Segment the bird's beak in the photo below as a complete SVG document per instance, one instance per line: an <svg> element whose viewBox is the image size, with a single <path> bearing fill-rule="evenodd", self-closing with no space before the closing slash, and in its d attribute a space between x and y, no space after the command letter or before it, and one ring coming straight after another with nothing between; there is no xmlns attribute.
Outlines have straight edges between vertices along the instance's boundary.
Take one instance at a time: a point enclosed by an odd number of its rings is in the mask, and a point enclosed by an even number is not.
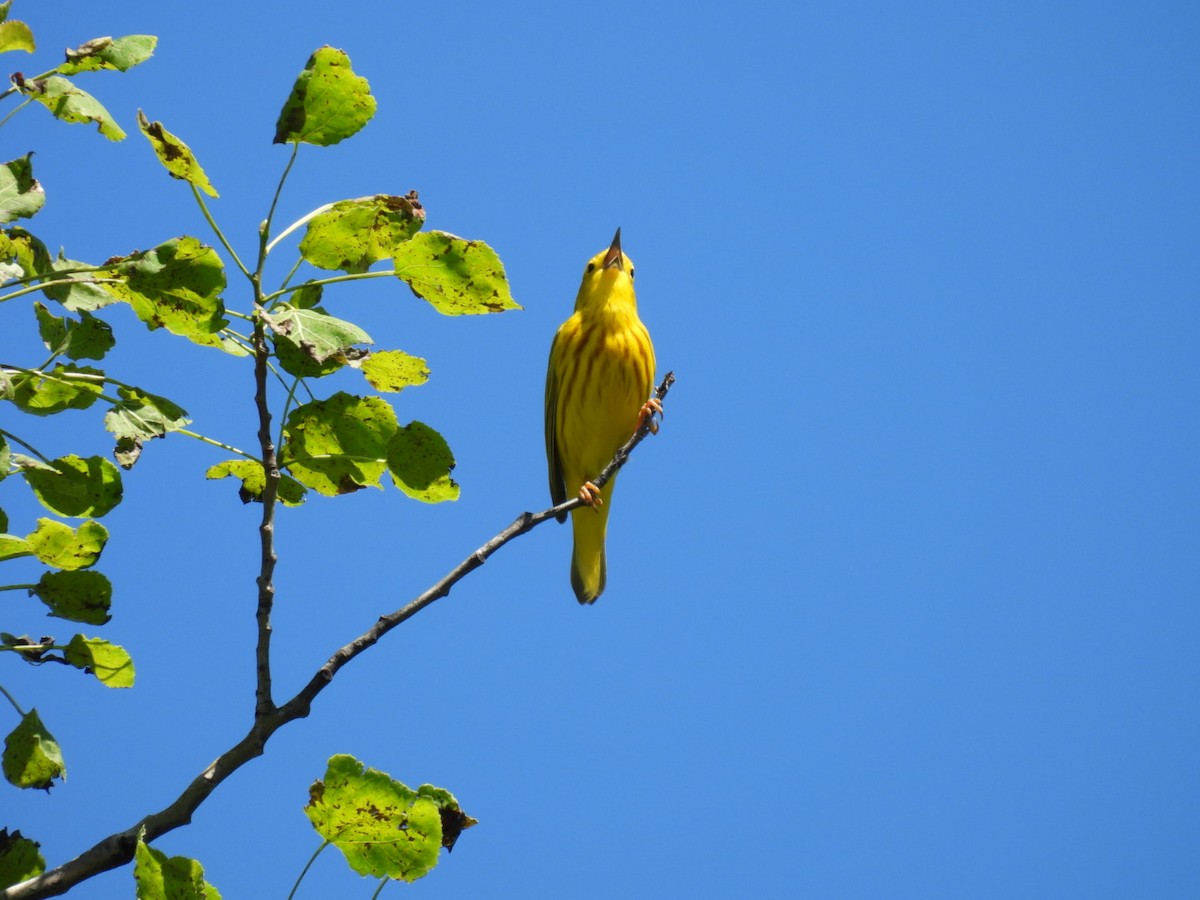
<svg viewBox="0 0 1200 900"><path fill-rule="evenodd" d="M603 268L607 269L614 267L624 271L624 258L622 253L620 241L621 229L618 227L611 245L603 261Z"/></svg>

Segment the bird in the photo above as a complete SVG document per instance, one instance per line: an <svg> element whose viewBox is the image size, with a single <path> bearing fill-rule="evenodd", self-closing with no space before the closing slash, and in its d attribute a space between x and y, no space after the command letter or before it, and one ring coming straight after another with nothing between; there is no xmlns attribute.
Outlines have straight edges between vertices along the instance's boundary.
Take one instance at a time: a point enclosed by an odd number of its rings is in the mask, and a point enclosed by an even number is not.
<svg viewBox="0 0 1200 900"><path fill-rule="evenodd" d="M545 436L551 498L556 506L577 493L584 505L571 510L573 541L570 581L579 604L593 604L606 586L605 537L615 475L600 490L591 482L648 417L653 430L658 430L653 415L662 412L661 402L651 396L655 371L655 351L648 331L639 318L634 287L634 264L621 248L621 231L619 227L610 246L587 261L572 314L557 330L550 349L545 396ZM556 519L564 523L567 514L561 512Z"/></svg>

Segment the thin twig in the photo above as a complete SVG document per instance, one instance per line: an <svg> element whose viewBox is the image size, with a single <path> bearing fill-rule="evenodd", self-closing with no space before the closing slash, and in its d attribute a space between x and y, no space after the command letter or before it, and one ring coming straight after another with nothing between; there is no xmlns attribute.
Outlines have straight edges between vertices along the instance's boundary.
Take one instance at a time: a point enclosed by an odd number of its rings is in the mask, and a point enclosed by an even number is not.
<svg viewBox="0 0 1200 900"><path fill-rule="evenodd" d="M198 775L169 807L145 817L130 829L108 836L76 858L38 876L0 891L0 900L30 900L60 895L79 883L99 873L126 864L132 859L139 833L147 843L190 822L194 812L224 779L250 760L263 754L267 740L283 725L309 714L313 700L332 680L340 669L388 632L441 597L445 597L463 577L482 566L489 557L508 542L557 515L582 504L578 497L537 513L522 513L515 521L471 554L431 587L402 608L380 618L365 633L336 651L293 698L281 706L259 711L247 735ZM630 453L654 427L648 419L622 448L594 481L599 487L627 462ZM674 382L673 372L667 374L655 393L659 400L664 399Z"/></svg>

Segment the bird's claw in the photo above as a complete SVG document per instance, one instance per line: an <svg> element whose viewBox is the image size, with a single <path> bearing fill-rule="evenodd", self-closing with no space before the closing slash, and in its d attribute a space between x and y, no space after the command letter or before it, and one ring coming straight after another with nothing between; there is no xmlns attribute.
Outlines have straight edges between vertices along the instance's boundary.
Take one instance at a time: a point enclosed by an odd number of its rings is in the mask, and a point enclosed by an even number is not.
<svg viewBox="0 0 1200 900"><path fill-rule="evenodd" d="M599 489L590 481L583 483L579 491L579 497L583 504L589 507L594 508L603 505L603 499Z"/></svg>
<svg viewBox="0 0 1200 900"><path fill-rule="evenodd" d="M655 419L656 415L661 417L663 413L662 401L655 397L652 397L643 404L639 411L637 429L634 430L640 430L643 425L648 423L648 427L651 434L656 434L659 428L658 423Z"/></svg>

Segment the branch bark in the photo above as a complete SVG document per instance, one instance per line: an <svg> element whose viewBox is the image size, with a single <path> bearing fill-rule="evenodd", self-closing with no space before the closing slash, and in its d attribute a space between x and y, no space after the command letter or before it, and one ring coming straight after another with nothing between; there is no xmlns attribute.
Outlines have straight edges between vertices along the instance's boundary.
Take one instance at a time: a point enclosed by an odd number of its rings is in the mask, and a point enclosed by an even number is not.
<svg viewBox="0 0 1200 900"><path fill-rule="evenodd" d="M0 892L0 900L30 900L61 895L80 882L131 861L142 829L147 843L190 822L194 812L226 778L247 762L263 754L267 741L283 725L309 714L313 701L345 665L381 639L388 632L435 601L450 594L452 588L508 542L560 514L583 504L578 496L537 513L524 512L509 525L472 553L431 587L404 606L381 617L362 635L337 650L294 697L279 707L263 706L263 671L258 672L255 720L246 735L194 778L168 807L147 816L131 827L106 837L77 857L37 877L15 884ZM593 481L600 488L627 462L631 453L654 427L648 419ZM262 641L269 638L269 621L264 635L262 617L265 598L268 620L271 594L264 595L260 579L259 612L260 643L258 661L260 668L264 662ZM676 379L668 372L654 394L663 401ZM268 549L274 557L269 532L263 535L264 566ZM264 515L263 530L274 521ZM269 669L265 688L269 699Z"/></svg>

